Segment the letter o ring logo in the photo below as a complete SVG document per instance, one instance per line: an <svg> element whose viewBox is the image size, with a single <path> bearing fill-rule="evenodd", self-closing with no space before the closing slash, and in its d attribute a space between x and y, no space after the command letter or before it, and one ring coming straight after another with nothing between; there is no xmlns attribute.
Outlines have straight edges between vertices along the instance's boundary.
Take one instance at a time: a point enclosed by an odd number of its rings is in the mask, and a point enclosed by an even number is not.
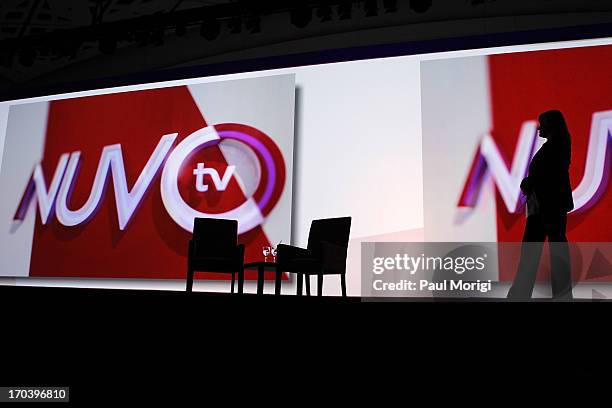
<svg viewBox="0 0 612 408"><path fill-rule="evenodd" d="M250 126L239 124L220 124L199 129L180 142L168 157L162 174L161 185L161 195L164 206L171 217L177 224L187 231L191 232L193 228L193 222L195 217L234 219L238 221L238 234L245 233L260 225L277 203L283 191L285 180L285 167L281 152L272 139L260 131ZM223 213L207 214L193 208L183 200L179 191L178 179L181 168L192 152L202 148L218 145L223 139L229 139L239 142L239 145L249 149L256 155L261 169L259 183L253 194L247 196L245 201L237 207Z"/></svg>

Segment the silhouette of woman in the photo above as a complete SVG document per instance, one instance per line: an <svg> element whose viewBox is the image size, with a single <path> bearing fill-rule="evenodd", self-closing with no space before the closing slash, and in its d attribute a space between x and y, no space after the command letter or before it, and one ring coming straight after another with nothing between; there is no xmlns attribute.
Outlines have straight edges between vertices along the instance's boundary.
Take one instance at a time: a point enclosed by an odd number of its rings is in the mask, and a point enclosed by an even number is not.
<svg viewBox="0 0 612 408"><path fill-rule="evenodd" d="M547 140L533 158L529 166L527 177L522 180L520 188L527 198L527 216L521 251L521 258L516 276L507 297L513 299L531 299L544 240L548 237L551 263L551 280L553 299L572 299L572 287L569 263L569 252L566 235L567 214L574 207L569 176L569 170L571 155L571 138L563 114L557 110L550 110L539 115L539 136Z"/></svg>

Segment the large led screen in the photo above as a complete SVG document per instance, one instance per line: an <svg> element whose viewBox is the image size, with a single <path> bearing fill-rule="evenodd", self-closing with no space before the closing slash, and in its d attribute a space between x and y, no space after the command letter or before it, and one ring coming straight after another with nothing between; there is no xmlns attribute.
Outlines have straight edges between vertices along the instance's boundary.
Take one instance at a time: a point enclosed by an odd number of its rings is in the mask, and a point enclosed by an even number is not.
<svg viewBox="0 0 612 408"><path fill-rule="evenodd" d="M260 78L167 87L13 105L9 108L0 179L3 203L0 224L0 274L8 276L114 278L180 279L185 277L187 247L195 217L229 218L238 220L239 242L246 244L246 261L258 259L262 246L290 241L295 84L294 75L280 75Z"/></svg>
<svg viewBox="0 0 612 408"><path fill-rule="evenodd" d="M605 64L612 59L612 46L594 46L424 61L421 65L424 162L425 234L428 240L515 242L522 240L525 223L525 199L520 190L521 181L527 174L530 161L545 142L538 134L538 115L550 109L560 110L565 116L571 136L570 182L573 189L574 210L568 214L567 237L570 242L604 243L612 241L612 195L608 183L610 173L612 118L612 75ZM598 252L598 245L584 245L582 254L574 253L571 261L583 264L572 267L574 281L588 280L605 281L612 279L612 268L602 253L603 243ZM499 280L512 280L516 272L517 259L499 252ZM543 262L539 279L549 280L548 262Z"/></svg>

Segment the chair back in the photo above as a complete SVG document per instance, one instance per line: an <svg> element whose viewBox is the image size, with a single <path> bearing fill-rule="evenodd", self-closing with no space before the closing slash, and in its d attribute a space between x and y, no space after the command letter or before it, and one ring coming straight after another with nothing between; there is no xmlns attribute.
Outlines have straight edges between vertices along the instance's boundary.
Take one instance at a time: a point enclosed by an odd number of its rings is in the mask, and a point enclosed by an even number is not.
<svg viewBox="0 0 612 408"><path fill-rule="evenodd" d="M228 249L236 248L237 242L238 221L234 220L204 218L195 218L192 239L195 243L196 253L200 255L208 254L213 255L226 253Z"/></svg>
<svg viewBox="0 0 612 408"><path fill-rule="evenodd" d="M313 220L311 224L309 235L307 248L314 255L318 257L319 256L320 242L325 241L346 248L348 247L351 222L351 217L340 217L338 218L333 218Z"/></svg>

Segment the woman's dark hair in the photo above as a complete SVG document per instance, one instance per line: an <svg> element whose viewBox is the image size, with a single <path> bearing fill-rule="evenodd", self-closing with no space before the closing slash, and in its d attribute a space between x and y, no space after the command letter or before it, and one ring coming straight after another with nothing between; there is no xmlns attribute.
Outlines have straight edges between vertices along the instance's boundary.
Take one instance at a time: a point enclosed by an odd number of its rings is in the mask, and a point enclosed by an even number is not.
<svg viewBox="0 0 612 408"><path fill-rule="evenodd" d="M566 121L561 111L557 110L549 110L539 115L538 119L541 126L545 126L550 135L549 139L553 144L563 146L564 152L565 150L566 160L569 165L571 152L571 138Z"/></svg>
<svg viewBox="0 0 612 408"><path fill-rule="evenodd" d="M541 125L544 125L550 132L552 141L561 141L570 142L570 134L564 117L561 111L557 110L549 110L539 115L538 119Z"/></svg>

